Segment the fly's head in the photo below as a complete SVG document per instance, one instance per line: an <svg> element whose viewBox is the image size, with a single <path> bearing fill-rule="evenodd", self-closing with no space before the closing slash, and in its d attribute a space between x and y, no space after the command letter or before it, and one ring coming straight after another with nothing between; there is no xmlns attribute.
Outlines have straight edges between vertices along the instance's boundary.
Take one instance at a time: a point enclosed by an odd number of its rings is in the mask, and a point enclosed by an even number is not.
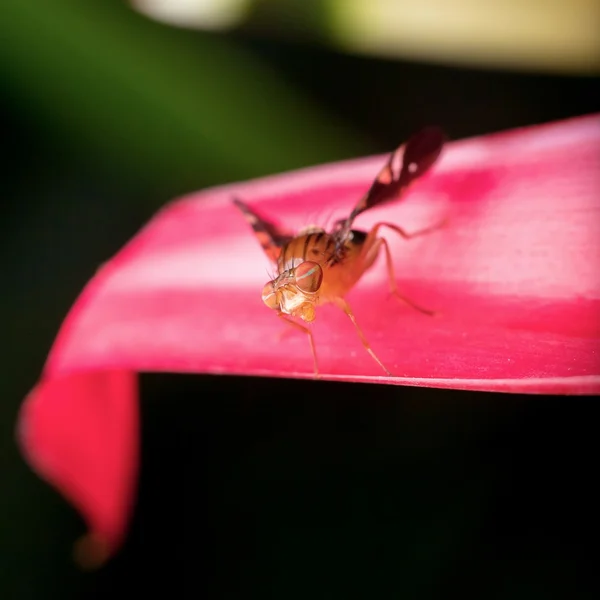
<svg viewBox="0 0 600 600"><path fill-rule="evenodd" d="M262 293L263 302L270 308L279 312L299 318L307 322L312 322L315 318L315 309L323 279L323 271L320 264L312 261L303 261L296 266L283 272L264 286Z"/></svg>

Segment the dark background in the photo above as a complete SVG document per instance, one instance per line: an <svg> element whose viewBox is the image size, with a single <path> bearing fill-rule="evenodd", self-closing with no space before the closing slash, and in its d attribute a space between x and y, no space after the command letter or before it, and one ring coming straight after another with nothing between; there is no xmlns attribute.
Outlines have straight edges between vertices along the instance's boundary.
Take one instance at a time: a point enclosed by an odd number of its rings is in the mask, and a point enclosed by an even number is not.
<svg viewBox="0 0 600 600"><path fill-rule="evenodd" d="M122 552L102 570L84 574L71 562L72 543L85 529L76 512L26 468L13 441L18 405L36 380L62 319L96 267L119 249L160 206L173 197L200 188L332 160L388 151L421 125L435 123L457 138L595 112L600 108L597 77L476 69L339 54L319 36L268 35L268 16L250 17L246 27L228 34L175 29L146 19L119 2L7 2L0 11L0 90L1 172L0 241L3 329L0 419L0 598L106 598L163 588L175 597L248 598L376 598L447 598L450 594L481 598L592 598L597 576L590 549L598 545L593 523L597 517L597 399L512 396L352 384L216 377L142 376L142 477L132 529Z"/></svg>

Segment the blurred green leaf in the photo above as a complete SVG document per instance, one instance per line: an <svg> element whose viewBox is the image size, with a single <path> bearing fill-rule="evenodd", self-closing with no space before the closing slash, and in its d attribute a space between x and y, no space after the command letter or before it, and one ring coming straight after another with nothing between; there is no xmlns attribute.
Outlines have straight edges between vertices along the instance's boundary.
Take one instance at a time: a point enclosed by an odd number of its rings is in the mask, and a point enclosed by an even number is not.
<svg viewBox="0 0 600 600"><path fill-rule="evenodd" d="M345 124L328 115L261 64L259 60L227 38L171 29L145 19L117 0L84 3L76 0L50 0L34 3L17 0L4 0L0 17L0 76L38 127L46 128L58 151L83 152L153 183L174 182L179 190L192 189L203 184L254 176L361 153L361 146Z"/></svg>

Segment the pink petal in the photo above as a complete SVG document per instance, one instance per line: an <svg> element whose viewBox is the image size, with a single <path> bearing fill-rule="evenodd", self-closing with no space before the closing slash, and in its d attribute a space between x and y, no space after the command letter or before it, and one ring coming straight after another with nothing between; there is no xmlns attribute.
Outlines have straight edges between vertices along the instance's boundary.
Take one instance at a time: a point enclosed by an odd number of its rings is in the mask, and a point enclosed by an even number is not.
<svg viewBox="0 0 600 600"><path fill-rule="evenodd" d="M600 116L596 115L451 144L430 174L416 184L404 201L365 213L355 225L365 229L379 220L393 221L409 231L449 218L447 228L407 243L388 234L403 294L442 313L435 319L397 303L389 294L384 263L381 259L347 297L375 352L397 377L387 378L367 355L346 316L328 305L318 311L314 329L322 378L493 391L582 394L600 392L600 275ZM291 227L343 217L369 185L385 159L381 155L203 191L168 205L116 256L100 269L68 316L52 350L40 383L26 400L21 417L22 444L32 465L80 509L97 539L112 551L121 541L130 503L137 458L137 394L132 375L138 371L230 373L312 378L312 360L306 336L294 333L279 341L284 326L262 303L260 295L269 267L255 238L231 201L233 194Z"/></svg>
<svg viewBox="0 0 600 600"><path fill-rule="evenodd" d="M93 370L76 372L45 378L30 394L23 406L20 417L20 440L25 456L42 477L59 489L86 518L92 534L82 539L80 559L83 564L102 562L108 553L120 544L127 524L138 468L138 424L137 383L135 373L129 370Z"/></svg>

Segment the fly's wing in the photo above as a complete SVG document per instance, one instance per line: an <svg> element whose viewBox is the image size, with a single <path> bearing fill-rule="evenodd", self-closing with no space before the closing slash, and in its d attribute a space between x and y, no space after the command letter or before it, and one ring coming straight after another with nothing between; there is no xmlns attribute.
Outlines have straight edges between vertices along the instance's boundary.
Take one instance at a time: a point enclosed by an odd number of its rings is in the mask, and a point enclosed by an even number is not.
<svg viewBox="0 0 600 600"><path fill-rule="evenodd" d="M284 231L274 224L262 218L247 205L239 199L234 198L233 202L240 210L252 228L265 253L272 261L276 263L282 249L294 237L289 233Z"/></svg>
<svg viewBox="0 0 600 600"><path fill-rule="evenodd" d="M441 153L446 138L443 132L437 127L427 127L412 136L408 141L393 152L386 163L377 176L368 192L357 204L347 219L338 222L338 229L334 234L341 244L348 234L355 218L363 212L375 206L400 198L402 194L410 184L424 174L435 162Z"/></svg>

